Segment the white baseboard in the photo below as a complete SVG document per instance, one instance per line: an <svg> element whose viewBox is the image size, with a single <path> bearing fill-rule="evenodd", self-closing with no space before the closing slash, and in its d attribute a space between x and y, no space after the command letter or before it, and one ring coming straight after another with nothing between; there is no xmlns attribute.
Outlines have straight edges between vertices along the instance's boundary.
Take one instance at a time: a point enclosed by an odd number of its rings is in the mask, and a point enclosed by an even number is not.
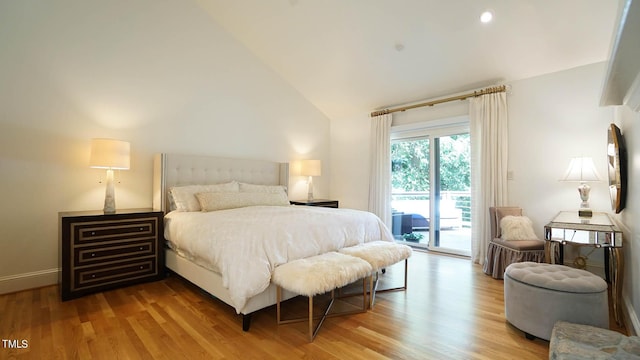
<svg viewBox="0 0 640 360"><path fill-rule="evenodd" d="M57 284L59 280L60 269L54 268L55 269L50 269L33 272L0 277L0 294L5 294L30 289Z"/></svg>

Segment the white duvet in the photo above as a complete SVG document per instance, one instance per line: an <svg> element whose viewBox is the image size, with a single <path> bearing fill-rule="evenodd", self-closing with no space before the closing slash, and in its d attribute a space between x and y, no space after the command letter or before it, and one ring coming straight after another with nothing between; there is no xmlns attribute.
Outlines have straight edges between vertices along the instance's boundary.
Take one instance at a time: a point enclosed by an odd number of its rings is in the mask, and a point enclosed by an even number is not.
<svg viewBox="0 0 640 360"><path fill-rule="evenodd" d="M239 313L248 299L264 291L269 285L272 272L276 266L297 259L311 256L370 241L381 240L393 241L393 236L379 218L371 213L357 210L301 206L252 206L241 208L209 212L171 212L165 216L165 238L169 241L169 246L183 256L198 264L221 274L224 286L228 289L235 309Z"/></svg>

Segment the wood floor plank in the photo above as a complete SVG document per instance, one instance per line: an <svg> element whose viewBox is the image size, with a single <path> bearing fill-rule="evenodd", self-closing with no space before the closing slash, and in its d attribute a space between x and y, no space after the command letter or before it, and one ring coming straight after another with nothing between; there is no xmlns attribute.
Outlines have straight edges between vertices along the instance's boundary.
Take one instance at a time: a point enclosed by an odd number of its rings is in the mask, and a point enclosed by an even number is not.
<svg viewBox="0 0 640 360"><path fill-rule="evenodd" d="M506 322L504 316L503 282L484 275L479 267L466 259L416 251L410 260L409 290L377 294L375 309L365 313L328 318L314 341L309 344L306 323L277 326L274 306L254 313L250 332L241 331L241 317L231 308L178 276L173 275L161 281L138 285L61 302L58 285L0 296L0 337L4 339L28 339L29 347L25 349L0 349L0 359L113 359L118 358L141 359L296 359L542 359L548 358L548 342L541 340L526 340L523 333ZM403 282L404 267L400 264L387 269L381 280L380 287L395 287ZM300 298L286 303L287 311L306 313L306 299Z"/></svg>

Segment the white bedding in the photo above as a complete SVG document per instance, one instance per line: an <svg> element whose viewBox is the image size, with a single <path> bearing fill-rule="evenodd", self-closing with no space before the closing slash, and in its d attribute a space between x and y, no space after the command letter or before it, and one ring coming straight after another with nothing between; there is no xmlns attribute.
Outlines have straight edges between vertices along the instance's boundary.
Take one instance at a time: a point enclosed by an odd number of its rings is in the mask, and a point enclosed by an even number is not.
<svg viewBox="0 0 640 360"><path fill-rule="evenodd" d="M171 248L181 255L208 269L221 274L224 286L228 289L234 306L239 314L248 299L262 292L269 286L271 274L275 267L289 261L371 241L380 240L393 241L393 236L379 218L371 213L358 210L300 206L252 206L241 208L209 212L170 212L165 217L165 236Z"/></svg>

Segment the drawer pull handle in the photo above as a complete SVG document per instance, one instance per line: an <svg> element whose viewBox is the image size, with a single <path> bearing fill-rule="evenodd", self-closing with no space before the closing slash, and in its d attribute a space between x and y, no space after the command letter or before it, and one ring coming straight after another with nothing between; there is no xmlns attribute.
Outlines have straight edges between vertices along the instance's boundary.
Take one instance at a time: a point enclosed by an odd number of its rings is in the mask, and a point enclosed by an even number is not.
<svg viewBox="0 0 640 360"><path fill-rule="evenodd" d="M142 227L139 228L140 231L144 231L144 228Z"/></svg>
<svg viewBox="0 0 640 360"><path fill-rule="evenodd" d="M144 266L140 266L140 269L144 269Z"/></svg>
<svg viewBox="0 0 640 360"><path fill-rule="evenodd" d="M95 253L91 253L91 257L95 257Z"/></svg>
<svg viewBox="0 0 640 360"><path fill-rule="evenodd" d="M95 232L93 230L91 233L92 236L95 236Z"/></svg>
<svg viewBox="0 0 640 360"><path fill-rule="evenodd" d="M93 274L92 273L91 278L95 278L96 276L97 275Z"/></svg>
<svg viewBox="0 0 640 360"><path fill-rule="evenodd" d="M139 249L139 250L143 250L143 249L142 245Z"/></svg>

